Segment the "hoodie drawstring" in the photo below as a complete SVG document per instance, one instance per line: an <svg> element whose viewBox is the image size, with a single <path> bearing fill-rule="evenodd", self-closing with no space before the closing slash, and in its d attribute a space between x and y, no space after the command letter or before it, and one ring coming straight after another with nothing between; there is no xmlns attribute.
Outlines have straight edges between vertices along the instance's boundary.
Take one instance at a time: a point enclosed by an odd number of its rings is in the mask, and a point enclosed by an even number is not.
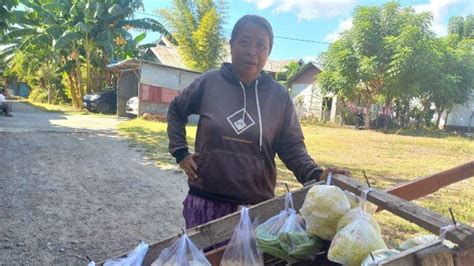
<svg viewBox="0 0 474 266"><path fill-rule="evenodd" d="M259 141L260 153L262 150L262 136L263 138L262 129L262 124L261 113L259 100L258 91L258 80L256 80L255 89L256 101L258 114L259 122Z"/></svg>
<svg viewBox="0 0 474 266"><path fill-rule="evenodd" d="M261 152L262 150L262 143L263 135L261 113L259 100L258 91L258 78L255 83L255 88L256 102L258 115L259 123L259 148ZM244 102L243 114L242 121L244 121L246 112L246 97L245 88L242 82L239 82L241 86L243 92Z"/></svg>
<svg viewBox="0 0 474 266"><path fill-rule="evenodd" d="M241 86L243 93L244 105L243 109L244 110L243 112L242 119L243 123L245 121L246 107L246 95L245 88L242 82L239 82Z"/></svg>

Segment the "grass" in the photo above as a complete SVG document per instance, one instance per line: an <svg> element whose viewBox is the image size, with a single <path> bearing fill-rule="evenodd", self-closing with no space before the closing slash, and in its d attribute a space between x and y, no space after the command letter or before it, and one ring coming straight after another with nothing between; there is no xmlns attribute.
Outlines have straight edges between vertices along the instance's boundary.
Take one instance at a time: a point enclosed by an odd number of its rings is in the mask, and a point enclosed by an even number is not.
<svg viewBox="0 0 474 266"><path fill-rule="evenodd" d="M426 176L458 165L474 159L474 143L473 139L447 135L441 138L435 135L424 136L420 134L405 135L385 134L374 131L360 131L346 128L319 126L304 124L305 143L311 156L322 166L336 166L351 170L355 179L363 181L362 171L366 172L373 187L385 189L420 176ZM467 224L474 225L474 177L444 188L415 202L420 205L443 215L449 217L448 207L452 207L457 220ZM165 123L152 122L139 119L135 119L119 124L119 132L123 135L129 137L133 144L143 147L147 156L155 160L160 165L167 165L174 164L174 160L168 153L168 143ZM385 211L376 214L376 219L380 222L384 237L390 245L394 246L406 239L426 232L416 225L410 223ZM285 190L282 182L287 182L293 190L301 186L281 161L277 160L278 179L277 194L282 194ZM188 144L193 148L196 126L187 126Z"/></svg>

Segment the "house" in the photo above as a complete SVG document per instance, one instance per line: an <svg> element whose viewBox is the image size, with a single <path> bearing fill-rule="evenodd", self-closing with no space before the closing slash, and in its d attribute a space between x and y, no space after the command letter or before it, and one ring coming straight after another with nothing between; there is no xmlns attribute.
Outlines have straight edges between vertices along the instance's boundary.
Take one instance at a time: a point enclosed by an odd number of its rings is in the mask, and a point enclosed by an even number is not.
<svg viewBox="0 0 474 266"><path fill-rule="evenodd" d="M315 81L315 77L321 72L321 68L315 62L309 62L302 67L295 75L288 80L290 87L290 96L293 100L299 117L317 118L318 120L336 122L337 106L337 96L332 94L323 94Z"/></svg>
<svg viewBox="0 0 474 266"><path fill-rule="evenodd" d="M440 127L444 127L446 129L450 130L454 130L466 132L471 132L474 127L474 90L472 90L469 100L464 104L455 104L449 113L445 112L441 115L440 122Z"/></svg>
<svg viewBox="0 0 474 266"><path fill-rule="evenodd" d="M106 67L117 74L117 116L126 116L126 102L132 97L138 96L138 116L148 113L153 114L166 114L169 105L173 99L201 73L173 66L160 64L160 63L137 59L129 59L116 63L107 65Z"/></svg>

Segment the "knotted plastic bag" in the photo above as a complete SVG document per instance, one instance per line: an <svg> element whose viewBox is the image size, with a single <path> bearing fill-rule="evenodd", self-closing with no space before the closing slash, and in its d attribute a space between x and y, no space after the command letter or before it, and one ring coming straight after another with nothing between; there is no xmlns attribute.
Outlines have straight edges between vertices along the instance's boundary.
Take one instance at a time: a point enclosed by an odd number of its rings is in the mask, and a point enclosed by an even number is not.
<svg viewBox="0 0 474 266"><path fill-rule="evenodd" d="M211 264L205 257L203 252L196 247L189 238L185 232L179 240L169 247L163 250L160 254L157 260L152 263L152 266L211 266Z"/></svg>
<svg viewBox="0 0 474 266"><path fill-rule="evenodd" d="M125 258L120 258L116 259L108 260L104 263L104 266L141 266L144 258L149 248L149 246L142 241L140 241L140 242L136 248L129 253L127 255Z"/></svg>
<svg viewBox="0 0 474 266"><path fill-rule="evenodd" d="M290 214L290 210L293 209L292 195L289 192L285 194L285 209L278 214L272 217L265 222L260 225L256 228L256 233L257 245L260 250L264 252L272 255L281 259L287 260L291 260L281 246L279 240L278 235L283 225L284 225Z"/></svg>
<svg viewBox="0 0 474 266"><path fill-rule="evenodd" d="M255 231L249 215L249 208L243 207L241 211L241 215L240 220L238 224L235 228L232 237L227 246L222 258L220 265L223 266L235 266L239 265L258 266L263 265L263 260L261 252L257 248L255 233Z"/></svg>
<svg viewBox="0 0 474 266"><path fill-rule="evenodd" d="M381 236L380 227L374 219L365 209L366 192L364 191L360 207L351 210L341 218L337 226L338 230L332 241L328 251L328 259L335 262L346 265L360 265L370 252L380 249L387 249L387 247Z"/></svg>
<svg viewBox="0 0 474 266"><path fill-rule="evenodd" d="M278 234L279 243L282 248L286 253L288 257L300 259L307 258L313 258L320 249L322 245L322 243L320 239L316 237L310 236L308 232L306 231L304 222L296 212L296 211L290 208L290 214L284 225L283 225Z"/></svg>
<svg viewBox="0 0 474 266"><path fill-rule="evenodd" d="M360 197L349 191L345 190L344 191L344 192L351 206L351 209L355 209L355 208L359 207L361 199ZM366 206L366 211L372 215L375 214L375 213L377 209L377 205L374 204L370 202L367 201L365 202Z"/></svg>
<svg viewBox="0 0 474 266"><path fill-rule="evenodd" d="M306 224L306 230L310 233L316 235L325 240L331 240L337 232L337 223L342 216L350 210L351 206L344 192L339 187L330 185L331 181L331 173L329 173L327 180L326 185L314 185L308 192L300 212Z"/></svg>

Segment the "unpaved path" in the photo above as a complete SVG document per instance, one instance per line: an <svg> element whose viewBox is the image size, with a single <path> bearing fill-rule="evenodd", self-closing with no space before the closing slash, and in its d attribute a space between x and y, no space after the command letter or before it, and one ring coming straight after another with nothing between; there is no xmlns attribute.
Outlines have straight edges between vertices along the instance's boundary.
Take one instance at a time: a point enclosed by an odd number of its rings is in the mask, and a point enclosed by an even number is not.
<svg viewBox="0 0 474 266"><path fill-rule="evenodd" d="M187 191L184 175L176 171L159 169L138 150L129 146L127 141L117 136L114 127L123 120L113 117L102 117L87 115L67 115L39 111L25 104L13 102L13 118L0 117L0 264L87 265L86 256L98 261L131 250L141 239L149 243L179 232L184 223L181 216L181 203Z"/></svg>

